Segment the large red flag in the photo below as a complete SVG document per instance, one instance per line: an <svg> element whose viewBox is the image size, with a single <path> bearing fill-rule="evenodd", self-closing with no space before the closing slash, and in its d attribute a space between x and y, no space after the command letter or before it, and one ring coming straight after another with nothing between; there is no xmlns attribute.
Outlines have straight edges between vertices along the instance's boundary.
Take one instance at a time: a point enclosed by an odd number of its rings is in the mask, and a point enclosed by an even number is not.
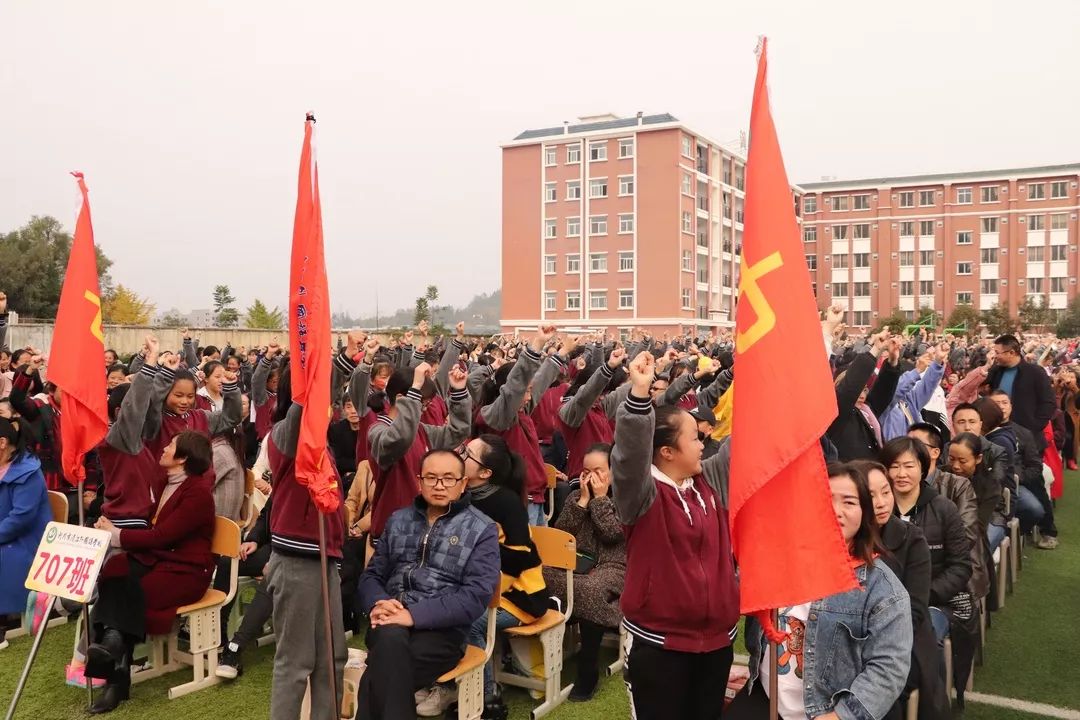
<svg viewBox="0 0 1080 720"><path fill-rule="evenodd" d="M821 328L794 212L793 200L770 110L767 83L767 44L762 39L750 123L750 143L746 169L746 206L739 303L736 318L736 363L738 380L734 388L730 475L730 508L734 549L740 571L741 609L746 614L803 603L857 586L832 505L824 459L819 440L838 413L828 361L822 350ZM793 349L799 357L791 363Z"/></svg>
<svg viewBox="0 0 1080 720"><path fill-rule="evenodd" d="M303 407L295 466L297 480L307 487L317 508L324 513L336 512L340 503L337 475L327 455L327 430L331 413L331 333L330 310L324 253L317 164L312 155L313 116L309 114L306 121L300 168L292 247L289 303L292 399Z"/></svg>
<svg viewBox="0 0 1080 720"><path fill-rule="evenodd" d="M61 466L68 483L77 484L86 478L83 460L86 453L98 445L108 431L106 376L99 364L104 352L101 303L96 258L87 188L82 173L74 172L82 198L58 308L48 366L48 379L61 389Z"/></svg>

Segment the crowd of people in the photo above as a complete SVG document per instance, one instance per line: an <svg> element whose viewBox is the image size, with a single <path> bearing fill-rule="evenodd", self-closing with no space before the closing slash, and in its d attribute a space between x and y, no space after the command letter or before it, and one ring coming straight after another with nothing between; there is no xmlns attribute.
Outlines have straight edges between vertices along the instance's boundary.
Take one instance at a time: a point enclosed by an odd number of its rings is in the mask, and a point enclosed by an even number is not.
<svg viewBox="0 0 1080 720"><path fill-rule="evenodd" d="M270 621L276 638L270 717L296 719L308 687L313 720L335 716L346 654L345 631L366 632L367 667L360 685L358 719L440 717L455 700L455 687L436 680L457 665L468 645L484 647L492 593L498 594L497 631L528 624L568 603L565 573L543 565L531 529L550 524L575 536L578 555L571 606L581 643L571 701L589 701L598 689L602 637L622 632L626 684L635 718L767 718L771 669L764 627L746 619L749 680L725 711L725 694L740 617L737 567L726 516L734 359L731 335L654 337L639 328L625 337L561 335L548 325L527 336L469 337L461 323L452 337L436 337L425 324L396 338L351 331L339 340L333 363L334 416L326 439L342 492L341 512L325 516L325 551L331 561L324 579L316 507L294 473L302 408L292 401L290 354L276 343L254 349L202 346L186 330L177 350L163 349L152 335L130 359L105 352L110 430L87 464L82 494L60 467L63 392L48 381L48 358L36 348L7 349L6 299L0 296L0 649L5 630L80 610L21 589L49 511L48 490L68 496L70 517L111 533L111 548L65 680L102 688L91 712L106 713L128 699L134 648L145 636L170 632L177 608L230 579L210 549L216 514L244 524L239 574L256 580L237 632L222 637L217 676L242 683L243 657ZM953 683L962 693L979 641L980 614L995 609L993 559L1014 516L1041 550L1058 546L1045 468L1055 458L1075 470L1080 432L1079 346L1050 336L972 338L890 328L859 338L844 331L841 307L825 310L821 337L834 372L838 415L821 440L835 513L859 588L777 611L781 643L776 700L782 718L898 717L914 689L923 720L947 717L945 638L951 638ZM484 675L485 717L507 716L491 665L514 667L500 650ZM325 578L332 600L328 636L318 589ZM245 474L254 473L253 515L245 518ZM559 478L553 500L547 496L549 465Z"/></svg>

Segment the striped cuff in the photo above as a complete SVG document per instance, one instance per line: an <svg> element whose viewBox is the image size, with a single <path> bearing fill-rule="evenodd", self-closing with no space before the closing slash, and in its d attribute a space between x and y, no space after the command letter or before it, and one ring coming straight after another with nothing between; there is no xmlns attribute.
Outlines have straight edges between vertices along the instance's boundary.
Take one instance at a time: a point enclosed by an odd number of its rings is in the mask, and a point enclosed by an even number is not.
<svg viewBox="0 0 1080 720"><path fill-rule="evenodd" d="M605 361L600 367L600 372L606 377L610 379L614 374L614 370Z"/></svg>
<svg viewBox="0 0 1080 720"><path fill-rule="evenodd" d="M696 371L694 371L690 373L690 377L689 377L691 385L694 385L698 383L699 379L697 374Z"/></svg>
<svg viewBox="0 0 1080 720"><path fill-rule="evenodd" d="M418 350L414 350L413 354L413 358L418 361L422 362L426 361L426 353L422 353Z"/></svg>
<svg viewBox="0 0 1080 720"><path fill-rule="evenodd" d="M222 389L223 393L227 393L235 391L239 391L240 387L238 382L224 382L222 385Z"/></svg>
<svg viewBox="0 0 1080 720"><path fill-rule="evenodd" d="M467 348L466 344L456 339L451 342L455 347L464 352Z"/></svg>
<svg viewBox="0 0 1080 720"><path fill-rule="evenodd" d="M0 327L5 327L8 323L8 313L0 314Z"/></svg>
<svg viewBox="0 0 1080 720"><path fill-rule="evenodd" d="M567 367L567 360L566 360L557 354L552 354L554 355L550 356L554 363L558 366L561 371L565 371Z"/></svg>
<svg viewBox="0 0 1080 720"><path fill-rule="evenodd" d="M140 367L139 374L144 375L150 378L154 378L158 371L153 367L149 365L145 364Z"/></svg>
<svg viewBox="0 0 1080 720"><path fill-rule="evenodd" d="M449 394L450 400L459 402L469 399L469 395L468 390L463 388L464 389L452 389Z"/></svg>
<svg viewBox="0 0 1080 720"><path fill-rule="evenodd" d="M171 382L175 380L176 376L176 372L165 366L160 366L159 373L162 377Z"/></svg>
<svg viewBox="0 0 1080 720"><path fill-rule="evenodd" d="M406 392L406 397L413 399L417 401L422 401L423 397L422 393L419 389L415 388L411 388Z"/></svg>
<svg viewBox="0 0 1080 720"><path fill-rule="evenodd" d="M263 355L260 359L260 363L264 364L266 367L270 367L272 365L272 361L265 355Z"/></svg>
<svg viewBox="0 0 1080 720"><path fill-rule="evenodd" d="M338 353L334 360L335 367L339 370L347 375L351 374L357 365L347 355L345 350Z"/></svg>
<svg viewBox="0 0 1080 720"><path fill-rule="evenodd" d="M652 400L648 397L644 398L639 398L631 393L627 396L625 404L627 411L634 414L640 414L642 415L651 413L653 409Z"/></svg>
<svg viewBox="0 0 1080 720"><path fill-rule="evenodd" d="M543 354L534 350L529 346L525 346L524 350L524 354L534 361L538 362L543 359Z"/></svg>

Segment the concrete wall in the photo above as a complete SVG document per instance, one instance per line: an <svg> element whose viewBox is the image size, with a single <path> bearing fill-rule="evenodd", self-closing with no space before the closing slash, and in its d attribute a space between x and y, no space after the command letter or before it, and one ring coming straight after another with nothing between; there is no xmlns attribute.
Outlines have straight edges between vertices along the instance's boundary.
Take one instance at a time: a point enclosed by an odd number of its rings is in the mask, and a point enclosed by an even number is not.
<svg viewBox="0 0 1080 720"><path fill-rule="evenodd" d="M179 349L182 343L181 329L171 328L132 326L116 326L104 325L105 346L115 350L123 356L134 353L142 347L143 340L148 333L156 335L165 349ZM247 329L191 328L191 334L201 346L214 345L222 348L228 340L236 347L243 346L249 348L268 344L274 337L282 345L288 344L288 336L286 332ZM51 347L54 325L50 324L19 324L8 326L8 346L15 348L29 345L47 352Z"/></svg>

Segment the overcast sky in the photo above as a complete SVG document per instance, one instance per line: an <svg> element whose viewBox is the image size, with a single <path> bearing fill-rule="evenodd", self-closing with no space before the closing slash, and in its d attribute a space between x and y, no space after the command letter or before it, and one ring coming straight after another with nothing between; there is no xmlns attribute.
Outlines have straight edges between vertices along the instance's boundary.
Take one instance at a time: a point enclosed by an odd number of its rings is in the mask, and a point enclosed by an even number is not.
<svg viewBox="0 0 1080 720"><path fill-rule="evenodd" d="M193 0L181 2L12 0L0 8L0 231L15 229L35 214L53 214L71 229L77 207L70 169L87 173L97 242L114 261L112 276L165 308L208 308L213 285L227 282L244 306L256 297L283 306L304 111L315 110L331 294L334 308L362 312L406 306L431 282L441 287L444 302L459 304L500 285L500 145L524 130L600 113L668 112L717 141L735 140L748 123L757 34L769 34L772 103L791 181L1080 161L1078 60L1080 8L1074 0L1019 4L1010 1L788 2L549 0L542 2L300 2Z"/></svg>

